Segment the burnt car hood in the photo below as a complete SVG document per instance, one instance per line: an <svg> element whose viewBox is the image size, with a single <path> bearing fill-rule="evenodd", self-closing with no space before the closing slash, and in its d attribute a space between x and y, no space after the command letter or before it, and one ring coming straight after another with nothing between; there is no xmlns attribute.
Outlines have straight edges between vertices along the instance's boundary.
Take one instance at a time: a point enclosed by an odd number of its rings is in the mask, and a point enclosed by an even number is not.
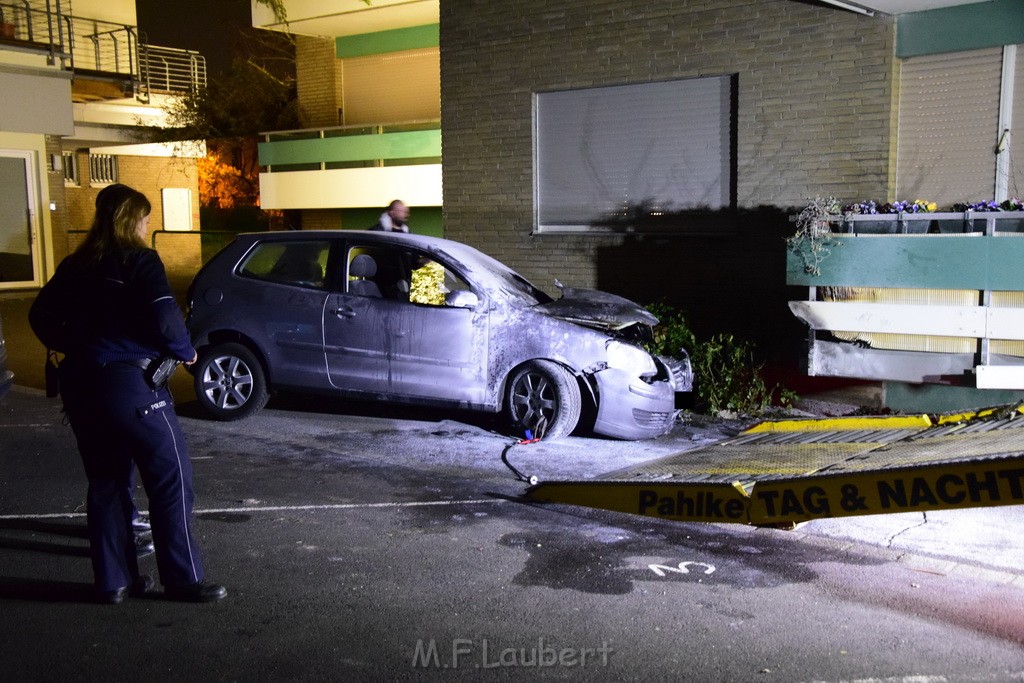
<svg viewBox="0 0 1024 683"><path fill-rule="evenodd" d="M637 324L651 327L658 323L658 319L644 308L633 302L621 297L601 291L563 287L561 298L549 303L537 305L534 309L547 315L580 325L610 331L621 330Z"/></svg>

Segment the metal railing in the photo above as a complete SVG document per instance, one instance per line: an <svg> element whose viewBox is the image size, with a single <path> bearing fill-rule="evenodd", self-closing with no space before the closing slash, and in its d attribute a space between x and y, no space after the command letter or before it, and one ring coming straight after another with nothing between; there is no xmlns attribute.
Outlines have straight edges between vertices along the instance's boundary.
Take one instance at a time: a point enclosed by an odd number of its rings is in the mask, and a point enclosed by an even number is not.
<svg viewBox="0 0 1024 683"><path fill-rule="evenodd" d="M151 92L171 94L193 93L205 87L207 82L205 58L197 52L149 45L135 26L71 15L70 0L0 0L0 45L6 48L34 50L45 50L49 55L49 62L66 70L124 77L132 83L134 95L143 102L148 102Z"/></svg>
<svg viewBox="0 0 1024 683"><path fill-rule="evenodd" d="M393 165L434 164L440 163L440 119L421 119L387 123L357 124L331 127L261 132L260 161L266 173L349 168L378 167ZM267 161L268 157L297 157L303 159L272 162ZM399 138L403 139L401 143L389 144Z"/></svg>
<svg viewBox="0 0 1024 683"><path fill-rule="evenodd" d="M71 58L71 33L65 18L65 12L70 11L70 2L59 0L15 0L0 3L0 38L13 44L22 43L44 48L49 54L49 63L66 66Z"/></svg>
<svg viewBox="0 0 1024 683"><path fill-rule="evenodd" d="M147 102L150 94L155 92L166 94L195 93L205 88L207 83L207 71L205 57L194 51L149 45L145 40L141 43L140 66L140 99Z"/></svg>

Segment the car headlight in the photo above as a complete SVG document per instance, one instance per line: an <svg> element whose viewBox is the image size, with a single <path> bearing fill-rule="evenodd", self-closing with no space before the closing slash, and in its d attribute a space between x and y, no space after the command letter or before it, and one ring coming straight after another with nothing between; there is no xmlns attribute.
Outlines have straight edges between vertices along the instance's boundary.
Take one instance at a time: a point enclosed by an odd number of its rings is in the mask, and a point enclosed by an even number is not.
<svg viewBox="0 0 1024 683"><path fill-rule="evenodd" d="M607 343L606 347L608 367L627 371L642 377L657 374L657 368L653 357L645 351L635 346L621 342L612 340Z"/></svg>

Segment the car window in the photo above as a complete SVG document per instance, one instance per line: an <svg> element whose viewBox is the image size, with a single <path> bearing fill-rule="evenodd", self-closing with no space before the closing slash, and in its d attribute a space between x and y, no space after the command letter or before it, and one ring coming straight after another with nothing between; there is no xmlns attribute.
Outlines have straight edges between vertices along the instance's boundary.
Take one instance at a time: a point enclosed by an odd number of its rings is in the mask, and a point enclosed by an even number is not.
<svg viewBox="0 0 1024 683"><path fill-rule="evenodd" d="M277 241L260 243L250 252L240 266L238 271L241 276L277 283L304 287L323 288L325 283L325 271L330 244L328 241L297 240L293 242L281 242Z"/></svg>
<svg viewBox="0 0 1024 683"><path fill-rule="evenodd" d="M445 306L447 296L452 292L470 289L469 285L457 274L445 265L424 253L399 248L374 246L352 248L349 253L347 287L350 294L369 296L424 305Z"/></svg>

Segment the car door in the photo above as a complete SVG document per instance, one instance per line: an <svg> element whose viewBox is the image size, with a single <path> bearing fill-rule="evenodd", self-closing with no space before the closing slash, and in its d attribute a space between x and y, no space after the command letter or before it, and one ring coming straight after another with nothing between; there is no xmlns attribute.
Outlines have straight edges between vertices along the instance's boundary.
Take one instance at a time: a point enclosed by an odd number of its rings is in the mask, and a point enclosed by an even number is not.
<svg viewBox="0 0 1024 683"><path fill-rule="evenodd" d="M329 293L325 283L325 270L331 243L327 240L296 239L287 241L270 240L259 243L247 254L237 270L241 285L232 288L230 319L223 326L236 329L254 340L266 357L274 386L282 387L307 387L328 388L323 343L323 313Z"/></svg>
<svg viewBox="0 0 1024 683"><path fill-rule="evenodd" d="M324 317L325 347L331 383L338 388L429 401L482 405L485 393L487 358L487 307L476 294L474 307L446 305L444 293L453 288L470 290L454 268L416 251L398 247L356 246L347 253L348 275L342 283L344 290L330 295ZM373 259L372 275L365 277L362 267L367 258Z"/></svg>

